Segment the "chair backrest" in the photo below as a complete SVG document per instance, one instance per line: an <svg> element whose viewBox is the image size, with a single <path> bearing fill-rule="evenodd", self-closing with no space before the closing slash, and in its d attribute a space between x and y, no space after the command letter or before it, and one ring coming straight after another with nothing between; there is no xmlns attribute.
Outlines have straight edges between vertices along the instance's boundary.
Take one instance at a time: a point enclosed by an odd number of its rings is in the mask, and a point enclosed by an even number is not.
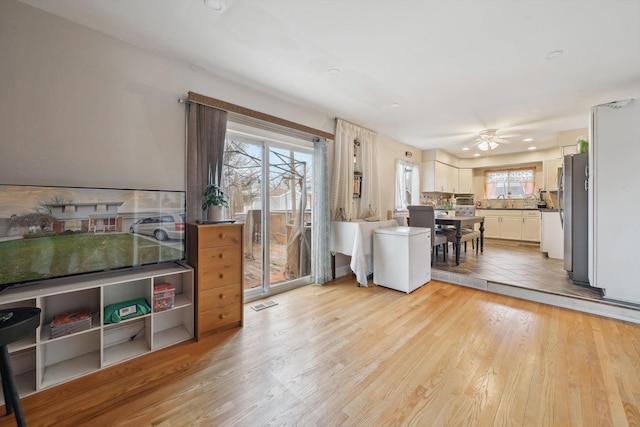
<svg viewBox="0 0 640 427"><path fill-rule="evenodd" d="M475 206L471 205L457 205L455 209L455 215L457 216L470 217L475 216Z"/></svg>
<svg viewBox="0 0 640 427"><path fill-rule="evenodd" d="M431 239L432 247L434 243L436 235L435 212L433 206L419 205L408 205L409 215L409 225L412 227L422 227L431 229Z"/></svg>

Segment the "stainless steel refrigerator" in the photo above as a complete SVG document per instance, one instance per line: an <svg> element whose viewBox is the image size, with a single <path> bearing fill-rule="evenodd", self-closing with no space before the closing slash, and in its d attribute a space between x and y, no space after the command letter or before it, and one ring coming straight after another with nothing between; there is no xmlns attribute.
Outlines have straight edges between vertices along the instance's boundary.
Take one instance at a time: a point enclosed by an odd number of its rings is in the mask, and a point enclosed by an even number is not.
<svg viewBox="0 0 640 427"><path fill-rule="evenodd" d="M582 285L589 285L588 246L588 233L589 227L588 210L588 154L565 155L559 189L561 202L559 211L564 232L564 268L574 283Z"/></svg>

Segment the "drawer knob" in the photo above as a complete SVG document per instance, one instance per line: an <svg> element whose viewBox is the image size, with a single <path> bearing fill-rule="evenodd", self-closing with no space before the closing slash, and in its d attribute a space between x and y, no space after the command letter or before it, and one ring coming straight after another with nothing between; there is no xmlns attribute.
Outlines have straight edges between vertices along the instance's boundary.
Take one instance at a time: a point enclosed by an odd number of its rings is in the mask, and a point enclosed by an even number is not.
<svg viewBox="0 0 640 427"><path fill-rule="evenodd" d="M222 239L226 236L222 233L220 233L219 236L220 239Z"/></svg>
<svg viewBox="0 0 640 427"><path fill-rule="evenodd" d="M222 254L219 254L219 258L222 259L224 258L224 254L220 253Z"/></svg>
<svg viewBox="0 0 640 427"><path fill-rule="evenodd" d="M219 276L220 279L223 279L224 275L223 273L220 273Z"/></svg>
<svg viewBox="0 0 640 427"><path fill-rule="evenodd" d="M226 317L226 315L224 314L220 314L219 317L221 319L225 319Z"/></svg>
<svg viewBox="0 0 640 427"><path fill-rule="evenodd" d="M225 294L220 294L219 297L220 299L224 299L225 298Z"/></svg>

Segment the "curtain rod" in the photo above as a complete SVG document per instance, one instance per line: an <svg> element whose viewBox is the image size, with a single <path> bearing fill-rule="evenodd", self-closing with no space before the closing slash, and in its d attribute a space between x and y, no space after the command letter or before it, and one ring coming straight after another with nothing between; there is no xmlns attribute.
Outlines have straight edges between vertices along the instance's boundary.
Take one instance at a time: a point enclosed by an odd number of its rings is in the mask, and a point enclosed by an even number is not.
<svg viewBox="0 0 640 427"><path fill-rule="evenodd" d="M180 103L193 103L210 107L215 108L254 119L302 132L312 136L317 136L332 140L336 139L333 134L313 128L283 119L244 107L189 91L187 100L179 99Z"/></svg>
<svg viewBox="0 0 640 427"><path fill-rule="evenodd" d="M336 117L335 119L336 123L336 127L337 125L338 120L340 120L349 124L360 128L369 132L374 133L377 137L378 133L378 132L364 127L354 123L347 121L347 120Z"/></svg>

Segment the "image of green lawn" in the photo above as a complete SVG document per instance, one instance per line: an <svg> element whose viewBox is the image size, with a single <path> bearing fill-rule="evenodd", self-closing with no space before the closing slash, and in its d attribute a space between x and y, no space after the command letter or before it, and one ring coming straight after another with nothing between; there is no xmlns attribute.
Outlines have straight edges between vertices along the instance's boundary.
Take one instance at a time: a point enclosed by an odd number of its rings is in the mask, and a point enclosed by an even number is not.
<svg viewBox="0 0 640 427"><path fill-rule="evenodd" d="M177 259L181 257L182 251L165 244L135 235L122 233L112 234L71 234L40 238L13 240L0 243L0 284L25 282L53 277L111 269Z"/></svg>

